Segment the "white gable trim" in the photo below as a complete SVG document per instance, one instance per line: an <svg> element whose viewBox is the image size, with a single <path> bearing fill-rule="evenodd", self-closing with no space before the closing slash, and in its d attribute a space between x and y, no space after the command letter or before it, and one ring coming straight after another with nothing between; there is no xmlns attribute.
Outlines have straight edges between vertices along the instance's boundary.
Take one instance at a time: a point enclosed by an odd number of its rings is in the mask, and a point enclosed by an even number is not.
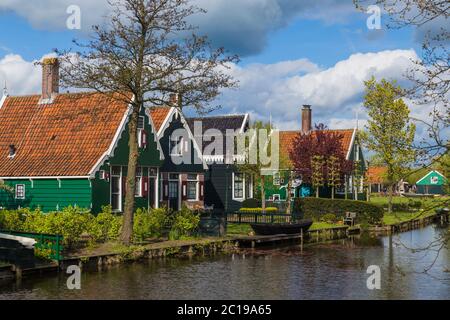
<svg viewBox="0 0 450 320"><path fill-rule="evenodd" d="M443 178L446 179L446 177L442 174L436 170L431 170L430 172L426 174L426 175L416 182L416 184L420 183L423 179L424 180L433 173L437 173L439 175Z"/></svg>
<svg viewBox="0 0 450 320"><path fill-rule="evenodd" d="M353 131L352 137L351 140L348 151L347 150L346 160L349 160L351 153L351 152L353 149L353 148L356 138L357 129L355 128Z"/></svg>
<svg viewBox="0 0 450 320"><path fill-rule="evenodd" d="M189 137L193 144L194 148L197 152L200 158L202 159L203 167L206 171L208 168L208 166L206 162L203 157L203 153L191 131L187 122L183 114L175 107L171 107L169 112L166 117L159 131L158 132L158 140L162 138L163 137L166 130L169 126L174 115L176 119L180 118L181 122L182 122L183 126L187 132Z"/></svg>
<svg viewBox="0 0 450 320"><path fill-rule="evenodd" d="M240 132L240 133L244 133L245 131L245 127L248 122L249 122L249 115L250 114L246 113L241 127Z"/></svg>
<svg viewBox="0 0 450 320"><path fill-rule="evenodd" d="M95 172L99 170L99 169L104 163L112 154L117 145L120 138L122 134L129 119L130 113L131 115L132 110L131 103L124 114L119 126L118 127L115 134L113 139L107 151L103 154L90 171L89 174L92 178L95 174Z"/></svg>
<svg viewBox="0 0 450 320"><path fill-rule="evenodd" d="M1 109L8 96L8 94L4 94L2 97L1 99L0 97L0 109Z"/></svg>
<svg viewBox="0 0 450 320"><path fill-rule="evenodd" d="M160 160L164 160L165 159L162 147L161 146L159 139L158 134L155 129L155 126L149 108L146 108L145 111L146 114L149 119L149 121L151 128L152 133L154 136L154 141L156 142L158 151L159 151L160 155Z"/></svg>

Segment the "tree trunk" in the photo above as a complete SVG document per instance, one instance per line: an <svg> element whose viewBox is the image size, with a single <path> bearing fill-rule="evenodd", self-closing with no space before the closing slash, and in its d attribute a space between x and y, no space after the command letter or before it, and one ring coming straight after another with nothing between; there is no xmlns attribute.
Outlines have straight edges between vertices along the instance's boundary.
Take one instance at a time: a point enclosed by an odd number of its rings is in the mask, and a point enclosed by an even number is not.
<svg viewBox="0 0 450 320"><path fill-rule="evenodd" d="M392 212L392 206L393 190L393 185L392 182L389 186L388 197L388 213L391 214Z"/></svg>
<svg viewBox="0 0 450 320"><path fill-rule="evenodd" d="M265 212L266 207L265 194L265 176L263 175L261 175L261 200L262 210L264 214Z"/></svg>
<svg viewBox="0 0 450 320"><path fill-rule="evenodd" d="M332 188L331 198L334 200L335 191L335 187L333 185Z"/></svg>
<svg viewBox="0 0 450 320"><path fill-rule="evenodd" d="M316 198L319 198L319 187L316 187Z"/></svg>
<svg viewBox="0 0 450 320"><path fill-rule="evenodd" d="M287 198L286 196L287 201L286 214L291 214L291 191L290 193L291 185L291 178L288 178L287 191Z"/></svg>
<svg viewBox="0 0 450 320"><path fill-rule="evenodd" d="M120 238L123 244L127 245L131 244L133 234L134 212L135 200L136 176L138 157L137 127L139 115L139 107L133 105L133 110L130 117L129 126L129 156L125 190L126 190L124 211L123 216L123 222L121 236Z"/></svg>

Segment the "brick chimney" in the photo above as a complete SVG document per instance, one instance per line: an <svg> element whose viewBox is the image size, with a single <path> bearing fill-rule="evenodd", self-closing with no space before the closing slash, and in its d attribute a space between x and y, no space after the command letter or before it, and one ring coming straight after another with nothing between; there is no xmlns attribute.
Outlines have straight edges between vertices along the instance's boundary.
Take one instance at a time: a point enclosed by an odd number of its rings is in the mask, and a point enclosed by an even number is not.
<svg viewBox="0 0 450 320"><path fill-rule="evenodd" d="M311 106L309 105L303 105L302 112L302 133L306 134L310 132L312 128L312 115Z"/></svg>
<svg viewBox="0 0 450 320"><path fill-rule="evenodd" d="M48 103L52 103L55 97L59 92L59 62L58 58L45 58L42 63L42 90L41 103L45 104Z"/></svg>

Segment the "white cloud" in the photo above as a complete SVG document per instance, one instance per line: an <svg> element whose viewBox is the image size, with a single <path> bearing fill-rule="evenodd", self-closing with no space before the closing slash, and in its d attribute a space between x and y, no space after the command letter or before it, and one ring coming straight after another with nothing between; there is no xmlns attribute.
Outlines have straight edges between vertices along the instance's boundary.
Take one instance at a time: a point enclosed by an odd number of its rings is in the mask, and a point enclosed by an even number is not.
<svg viewBox="0 0 450 320"><path fill-rule="evenodd" d="M358 113L360 127L364 126L367 118L362 107L364 88L363 81L369 79L372 75L378 78L397 79L402 84L402 76L411 64L411 60L418 58L414 50L394 50L374 53L356 54L327 69L322 69L311 61L304 59L285 61L273 64L253 64L245 66L233 65L230 71L240 83L239 89L224 91L218 102L224 107L217 113L250 113L252 119L260 119L268 121L271 115L273 123L282 130L295 130L300 128L300 109L303 104L311 104L313 109L313 119L314 123L322 122L330 128L353 128L356 123L356 114ZM7 80L9 93L14 95L35 94L40 92L41 84L41 68L34 65L34 61L25 61L20 55L10 54L0 60L0 84ZM421 119L427 119L432 106L417 106L410 101L406 101L410 107L412 116ZM426 134L419 126L417 135L425 138Z"/></svg>
<svg viewBox="0 0 450 320"><path fill-rule="evenodd" d="M13 54L9 54L0 60L0 82L2 90L6 80L8 92L15 95L21 95L40 92L42 71L40 67L35 65L35 61L29 62L24 60L20 55Z"/></svg>
<svg viewBox="0 0 450 320"><path fill-rule="evenodd" d="M192 23L199 26L199 32L207 34L214 45L223 46L228 50L245 56L261 52L265 47L269 33L286 26L296 18L301 17L307 19L316 19L330 23L340 22L356 11L351 1L332 0L200 0L194 0L193 3L207 10L207 14L192 17ZM81 10L81 32L90 33L92 24L101 24L104 17L108 12L107 0L42 0L38 1L22 0L0 0L0 16L3 11L12 11L28 20L33 27L53 31L66 29L66 21L69 16L66 11L70 5L78 5Z"/></svg>
<svg viewBox="0 0 450 320"><path fill-rule="evenodd" d="M403 84L402 76L411 65L411 60L418 58L414 50L395 50L373 53L357 53L329 68L322 70L312 62L304 59L267 65L251 65L244 67L233 66L231 73L241 82L238 90L225 91L219 102L225 108L220 112L250 112L255 119L268 119L270 114L274 122L284 129L298 129L300 125L300 107L304 104L312 105L314 123L323 122L332 128L354 127L357 111L363 125L365 116L361 107L364 90L364 81L369 79L372 75L378 78L396 79Z"/></svg>

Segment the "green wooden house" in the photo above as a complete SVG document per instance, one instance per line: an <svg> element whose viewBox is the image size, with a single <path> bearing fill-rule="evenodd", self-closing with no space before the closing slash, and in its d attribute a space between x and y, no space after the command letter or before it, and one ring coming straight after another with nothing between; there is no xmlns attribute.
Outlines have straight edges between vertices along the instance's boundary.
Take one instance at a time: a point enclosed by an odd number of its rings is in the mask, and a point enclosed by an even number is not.
<svg viewBox="0 0 450 320"><path fill-rule="evenodd" d="M34 208L40 207L44 211L52 211L59 210L70 205L90 209L94 212L100 211L102 206L111 205L114 211L121 212L123 208L128 157L128 123L130 111L130 105L117 97L93 93L60 94L58 86L59 68L58 59L45 59L43 65L42 95L14 97L4 94L0 101L0 178L13 188L14 193L0 192L0 207L7 208L29 207ZM164 160L164 156L152 122L148 109L141 109L138 134L139 148L137 187L135 196L137 207L159 207L159 173Z"/></svg>
<svg viewBox="0 0 450 320"><path fill-rule="evenodd" d="M160 191L158 200L161 206L165 206L174 210L178 210L184 205L192 209L200 208L204 207L205 190L204 186L205 180L205 172L208 168L202 157L202 152L188 125L187 121L181 111L176 107L155 107L150 109L150 114L152 118L157 138L163 151L164 159L163 163L160 169L159 186Z"/></svg>
<svg viewBox="0 0 450 320"><path fill-rule="evenodd" d="M448 182L447 178L442 174L436 170L432 170L423 177L416 182L417 189L417 193L422 194L442 195L446 194L445 186L447 186Z"/></svg>
<svg viewBox="0 0 450 320"><path fill-rule="evenodd" d="M315 191L310 186L302 181L301 177L292 180L292 185L289 191L288 183L289 179L293 173L290 168L289 152L293 145L297 136L301 133L307 133L314 134L312 127L312 112L310 106L304 106L302 109L301 122L302 130L279 131L280 159L286 159L283 167L278 170L270 170L266 172L265 187L265 196L267 201L279 202L283 202L287 200L288 191L291 193L291 198L313 196ZM363 192L363 178L366 168L362 149L358 135L357 128L349 129L325 130L325 133L332 134L339 134L342 138L341 140L342 148L347 160L352 160L355 164L355 174L345 177L345 185L336 188L336 198L345 198L345 193L349 199L356 198L361 199L364 197ZM320 197L331 197L331 189L326 187L322 187L319 193Z"/></svg>

